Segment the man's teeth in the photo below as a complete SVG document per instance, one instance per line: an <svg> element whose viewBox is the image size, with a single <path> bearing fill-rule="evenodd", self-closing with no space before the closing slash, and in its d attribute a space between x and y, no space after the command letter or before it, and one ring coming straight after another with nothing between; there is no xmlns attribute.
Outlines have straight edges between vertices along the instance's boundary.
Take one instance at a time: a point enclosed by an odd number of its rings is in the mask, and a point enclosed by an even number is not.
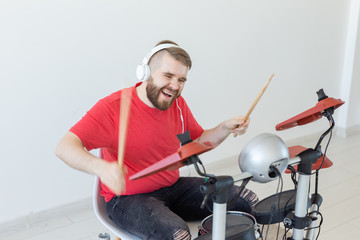
<svg viewBox="0 0 360 240"><path fill-rule="evenodd" d="M172 96L172 94L168 92L164 91L163 92L163 93L170 97Z"/></svg>

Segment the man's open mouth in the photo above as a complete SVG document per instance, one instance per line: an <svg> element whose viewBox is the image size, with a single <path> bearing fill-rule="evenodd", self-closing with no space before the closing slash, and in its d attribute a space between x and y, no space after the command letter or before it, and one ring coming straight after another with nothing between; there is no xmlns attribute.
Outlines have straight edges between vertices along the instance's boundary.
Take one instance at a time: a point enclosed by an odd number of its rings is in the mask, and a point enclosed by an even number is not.
<svg viewBox="0 0 360 240"><path fill-rule="evenodd" d="M166 90L162 90L162 93L166 96L170 98L175 94L171 92L165 89Z"/></svg>

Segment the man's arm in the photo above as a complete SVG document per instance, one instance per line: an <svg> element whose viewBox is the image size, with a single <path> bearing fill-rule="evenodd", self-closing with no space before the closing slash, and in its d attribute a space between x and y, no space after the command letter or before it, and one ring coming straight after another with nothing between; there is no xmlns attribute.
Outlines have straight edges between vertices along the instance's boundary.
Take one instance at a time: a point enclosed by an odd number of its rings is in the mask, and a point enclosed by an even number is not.
<svg viewBox="0 0 360 240"><path fill-rule="evenodd" d="M66 164L75 169L88 173L99 176L102 182L111 190L116 194L120 195L125 188L125 182L124 178L126 171L120 168L117 162L110 163L103 159L98 158L94 156L90 153L84 149L84 145L78 136L71 132L67 132L58 144L56 151L56 156L63 160Z"/></svg>
<svg viewBox="0 0 360 240"><path fill-rule="evenodd" d="M237 135L241 135L245 133L249 123L249 119L245 122L243 117L242 116L240 117L236 117L232 119L225 121L221 123L217 126L211 129L204 130L204 131L201 136L197 139L195 140L201 143L209 142L215 147L216 147L220 144L226 139L228 135L232 133L236 133Z"/></svg>

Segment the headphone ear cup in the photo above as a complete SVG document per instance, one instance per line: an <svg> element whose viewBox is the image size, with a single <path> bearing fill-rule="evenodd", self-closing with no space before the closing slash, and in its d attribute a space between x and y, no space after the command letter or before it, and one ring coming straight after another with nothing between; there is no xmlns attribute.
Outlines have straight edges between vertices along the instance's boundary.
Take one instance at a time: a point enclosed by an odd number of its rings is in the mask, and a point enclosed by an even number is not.
<svg viewBox="0 0 360 240"><path fill-rule="evenodd" d="M136 71L136 75L138 79L138 80L143 81L144 75L144 66L145 65L142 64L138 65Z"/></svg>
<svg viewBox="0 0 360 240"><path fill-rule="evenodd" d="M137 66L136 73L138 80L142 81L146 81L150 76L150 69L149 65L145 64L142 64Z"/></svg>
<svg viewBox="0 0 360 240"><path fill-rule="evenodd" d="M150 68L148 64L144 64L143 67L144 73L143 77L143 81L145 81L149 79L151 73L150 72Z"/></svg>

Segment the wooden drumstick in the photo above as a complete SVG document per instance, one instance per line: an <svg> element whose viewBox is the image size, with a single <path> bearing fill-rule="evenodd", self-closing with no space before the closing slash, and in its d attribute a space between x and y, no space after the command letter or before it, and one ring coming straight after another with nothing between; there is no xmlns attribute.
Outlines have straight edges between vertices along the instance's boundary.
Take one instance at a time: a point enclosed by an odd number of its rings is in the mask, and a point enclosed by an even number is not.
<svg viewBox="0 0 360 240"><path fill-rule="evenodd" d="M248 119L253 110L260 99L268 86L274 75L275 74L272 74L264 86L261 90L259 94L248 111L244 117L244 121L245 123ZM236 135L238 134L234 133L234 137L238 136Z"/></svg>
<svg viewBox="0 0 360 240"><path fill-rule="evenodd" d="M130 110L132 94L132 92L131 88L127 88L122 91L121 95L120 108L119 125L119 129L118 150L118 163L121 169L123 167L123 163L125 148L126 136L127 132L128 122Z"/></svg>

